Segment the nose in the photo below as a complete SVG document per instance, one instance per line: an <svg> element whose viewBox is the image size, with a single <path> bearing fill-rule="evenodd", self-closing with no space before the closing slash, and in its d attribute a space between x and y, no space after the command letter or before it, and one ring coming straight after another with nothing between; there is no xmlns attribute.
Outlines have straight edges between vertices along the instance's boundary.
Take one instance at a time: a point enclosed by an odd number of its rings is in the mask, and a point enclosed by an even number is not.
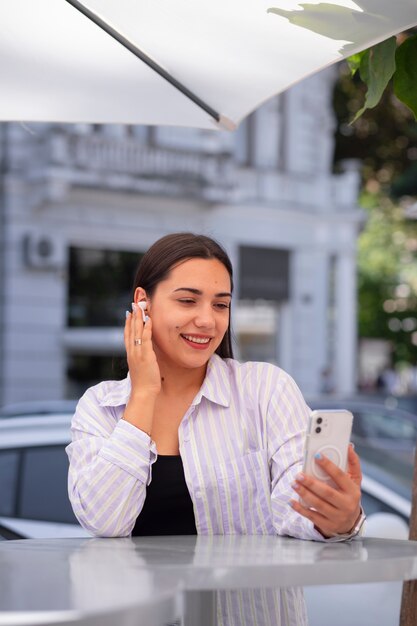
<svg viewBox="0 0 417 626"><path fill-rule="evenodd" d="M212 306L208 305L209 306L201 306L198 311L195 317L194 322L197 327L203 329L211 329L215 327L215 323L214 312Z"/></svg>

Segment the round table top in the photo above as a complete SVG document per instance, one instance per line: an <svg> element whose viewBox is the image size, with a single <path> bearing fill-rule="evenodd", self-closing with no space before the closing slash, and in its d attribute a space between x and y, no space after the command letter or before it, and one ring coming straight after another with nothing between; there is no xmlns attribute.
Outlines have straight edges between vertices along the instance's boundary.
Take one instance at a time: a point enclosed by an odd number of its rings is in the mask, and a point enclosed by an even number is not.
<svg viewBox="0 0 417 626"><path fill-rule="evenodd" d="M417 578L417 542L371 538L356 540L349 543L323 543L271 536L249 536L228 535L220 536L146 537L134 538L89 538L9 541L0 542L0 611L81 611L85 613L141 604L151 606L174 596L177 591L284 587L342 583L374 582Z"/></svg>

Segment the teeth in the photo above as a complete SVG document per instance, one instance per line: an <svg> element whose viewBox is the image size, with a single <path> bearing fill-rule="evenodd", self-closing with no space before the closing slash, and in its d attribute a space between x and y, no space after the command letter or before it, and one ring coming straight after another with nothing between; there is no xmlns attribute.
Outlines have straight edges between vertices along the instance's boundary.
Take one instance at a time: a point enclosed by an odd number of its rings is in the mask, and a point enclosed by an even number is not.
<svg viewBox="0 0 417 626"><path fill-rule="evenodd" d="M187 335L183 335L186 339L192 342L201 344L205 344L209 342L210 340L210 338L200 338L192 337Z"/></svg>

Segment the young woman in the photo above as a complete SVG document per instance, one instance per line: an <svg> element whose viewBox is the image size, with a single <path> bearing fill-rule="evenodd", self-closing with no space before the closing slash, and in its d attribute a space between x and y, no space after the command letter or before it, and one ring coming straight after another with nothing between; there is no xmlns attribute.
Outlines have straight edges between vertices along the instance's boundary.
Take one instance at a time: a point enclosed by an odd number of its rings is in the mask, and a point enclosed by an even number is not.
<svg viewBox="0 0 417 626"><path fill-rule="evenodd" d="M134 285L133 312L127 314L124 336L129 370L128 377L121 381L107 381L87 390L78 405L72 424L73 442L66 448L70 459L69 494L75 514L84 527L98 536L205 534L274 534L321 541L340 541L356 535L361 518L360 495L361 472L358 456L350 448L346 474L324 457L316 461L334 480L337 490L301 473L303 446L309 411L295 382L282 369L266 363L240 363L233 359L230 331L230 315L233 286L232 267L226 252L209 237L182 233L165 236L150 248L140 263ZM219 621L225 625L282 624L305 624L301 592L293 588L257 597L257 592L228 592L220 595ZM144 324L139 303L146 308L147 320Z"/></svg>

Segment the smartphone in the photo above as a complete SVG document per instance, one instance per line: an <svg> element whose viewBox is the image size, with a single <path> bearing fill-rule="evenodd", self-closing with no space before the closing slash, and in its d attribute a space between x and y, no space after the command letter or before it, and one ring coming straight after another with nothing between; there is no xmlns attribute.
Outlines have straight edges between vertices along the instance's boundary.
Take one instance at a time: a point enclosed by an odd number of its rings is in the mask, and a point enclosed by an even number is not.
<svg viewBox="0 0 417 626"><path fill-rule="evenodd" d="M351 412L346 410L316 410L311 413L309 426L306 439L304 459L303 472L312 476L332 486L336 486L327 473L319 467L314 458L316 454L320 453L328 458L344 471L347 469L347 456L352 428L353 416Z"/></svg>

